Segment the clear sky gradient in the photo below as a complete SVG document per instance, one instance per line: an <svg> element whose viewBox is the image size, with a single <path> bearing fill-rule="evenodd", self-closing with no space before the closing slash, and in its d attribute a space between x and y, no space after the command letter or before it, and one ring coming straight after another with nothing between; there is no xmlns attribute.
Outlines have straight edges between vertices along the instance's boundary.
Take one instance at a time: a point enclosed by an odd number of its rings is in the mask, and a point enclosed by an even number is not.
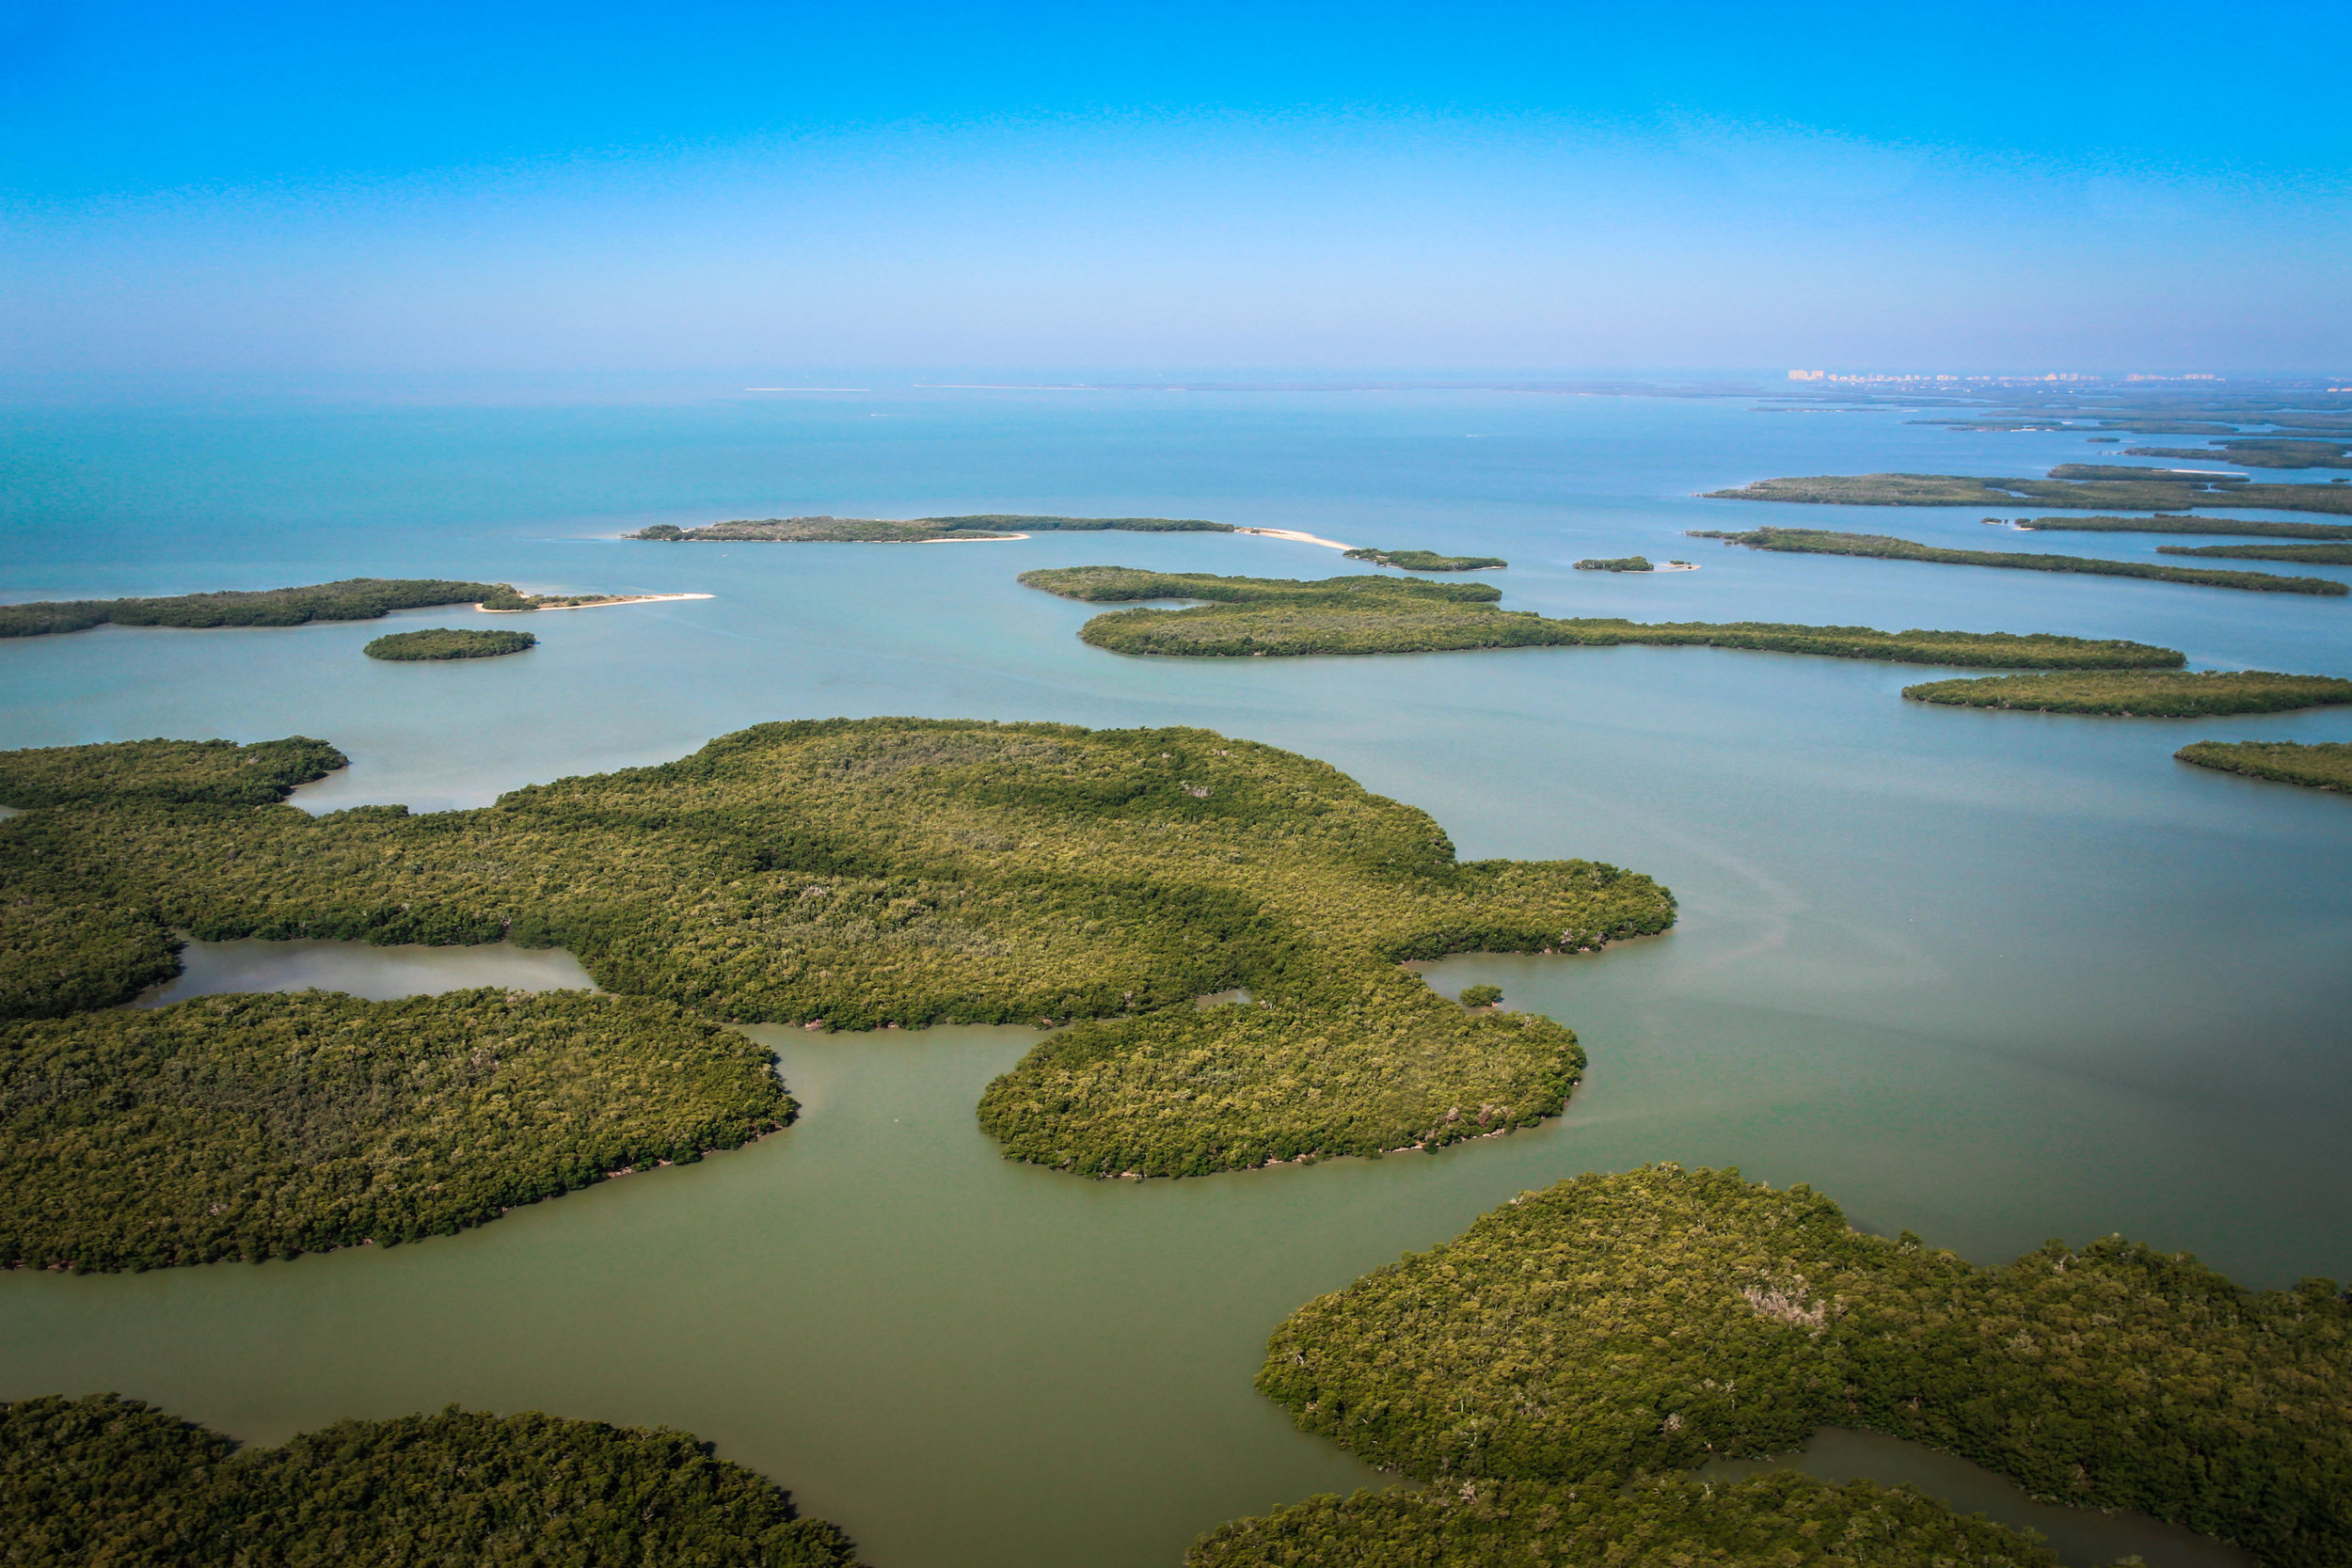
<svg viewBox="0 0 2352 1568"><path fill-rule="evenodd" d="M1849 369L2320 371L2352 370L2352 117L2344 109L2352 6L2291 2L2249 17L2187 5L1123 5L453 4L0 3L0 356L24 372L528 371L944 366L1580 370L1818 365Z"/></svg>

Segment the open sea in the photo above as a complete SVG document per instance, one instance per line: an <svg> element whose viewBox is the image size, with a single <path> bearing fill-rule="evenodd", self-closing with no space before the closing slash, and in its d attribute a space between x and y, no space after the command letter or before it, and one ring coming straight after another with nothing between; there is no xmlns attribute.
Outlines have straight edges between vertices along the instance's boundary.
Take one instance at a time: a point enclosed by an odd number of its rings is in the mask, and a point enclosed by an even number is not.
<svg viewBox="0 0 2352 1568"><path fill-rule="evenodd" d="M0 599L113 597L389 576L506 579L528 591L707 592L707 599L533 615L532 654L460 664L382 664L358 650L385 630L485 623L464 609L287 629L131 629L0 641L0 748L170 736L325 736L353 758L297 804L470 807L525 783L675 757L766 719L896 714L1210 728L1312 754L1438 817L1465 857L1596 857L1657 876L1681 899L1674 932L1581 958L1466 957L1427 967L1440 990L1485 980L1579 1031L1592 1069L1569 1113L1540 1129L1430 1155L1140 1184L1086 1181L1001 1161L972 1117L979 1088L1037 1041L1035 1030L960 1028L865 1037L762 1029L805 1114L795 1130L740 1151L593 1188L420 1246L119 1276L0 1276L0 1398L118 1390L262 1444L336 1419L461 1404L689 1429L847 1528L879 1568L1165 1568L1220 1520L1385 1480L1290 1422L1250 1388L1267 1331L1296 1305L1559 1178L1667 1159L1822 1189L1867 1229L1915 1231L1982 1262L2119 1230L2266 1288L2352 1272L2352 799L2198 770L2170 757L2190 739L2352 740L2352 708L2201 721L2110 720L1935 708L1899 700L1922 668L1711 649L1538 649L1351 659L1140 660L1089 649L1073 634L1093 608L1021 588L1024 569L1090 562L1296 578L1366 569L1312 545L1227 535L1047 534L1002 544L658 546L617 537L644 524L817 513L888 516L991 512L1197 516L1380 546L1506 556L1504 608L1652 620L1757 620L2125 637L2184 649L2193 666L2352 675L2352 600L1728 548L1682 530L1808 524L1950 545L2153 560L2160 535L2028 535L1981 526L1981 509L1772 507L1693 496L1761 477L1886 470L2024 475L2116 451L2071 435L1952 433L1899 410L1778 412L1760 400L1423 391L1311 393L900 389L754 396L718 383L652 397L257 396L15 404L0 423ZM377 995L484 983L584 985L564 955L236 943L193 950L176 994L316 983ZM2219 1548L2097 1515L2046 1528L2077 1563L2139 1550L2157 1568L2243 1561ZM1573 571L1577 558L1639 553L1704 569L1636 576Z"/></svg>

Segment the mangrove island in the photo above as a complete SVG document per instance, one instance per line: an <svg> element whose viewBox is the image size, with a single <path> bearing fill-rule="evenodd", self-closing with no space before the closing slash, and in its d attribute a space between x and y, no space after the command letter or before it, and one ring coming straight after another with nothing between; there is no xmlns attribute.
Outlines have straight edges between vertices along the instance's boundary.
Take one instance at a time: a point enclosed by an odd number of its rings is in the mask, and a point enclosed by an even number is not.
<svg viewBox="0 0 2352 1568"><path fill-rule="evenodd" d="M1389 550L1373 547L1356 547L1343 552L1347 558L1408 571L1459 572L1507 568L1509 562L1501 558L1467 556L1449 556L1423 549Z"/></svg>
<svg viewBox="0 0 2352 1568"><path fill-rule="evenodd" d="M2251 483L2241 476L2186 473L2169 469L2061 464L2042 480L1907 473L1883 473L1768 479L1739 487L1703 493L1706 498L1818 504L2002 507L2025 501L2063 508L2184 511L2205 505L2344 514L2352 512L2352 490L2313 484Z"/></svg>
<svg viewBox="0 0 2352 1568"><path fill-rule="evenodd" d="M520 631L432 628L387 635L371 641L361 650L368 657L396 661L429 661L493 657L521 653L536 645L536 635Z"/></svg>
<svg viewBox="0 0 2352 1568"><path fill-rule="evenodd" d="M1235 526L1204 520L1143 517L1075 517L1015 515L979 515L899 520L838 517L821 515L781 518L731 520L686 530L671 524L655 525L623 536L632 540L665 542L914 543L965 540L1003 540L1041 531L1234 532Z"/></svg>
<svg viewBox="0 0 2352 1568"><path fill-rule="evenodd" d="M2196 741L2175 753L2177 759L2204 768L2329 791L2352 791L2352 743L2243 742Z"/></svg>
<svg viewBox="0 0 2352 1568"><path fill-rule="evenodd" d="M1907 699L1933 704L2058 713L2131 717L2186 718L2242 713L2283 711L2352 703L2352 680L2251 671L2248 672L2090 672L2026 674L1955 679L1906 687L1901 694Z"/></svg>
<svg viewBox="0 0 2352 1568"><path fill-rule="evenodd" d="M1498 1481L1565 1483L1607 1499L1637 1474L1690 1469L1711 1457L1788 1452L1823 1425L1867 1428L1959 1454L2048 1497L2090 1507L2133 1509L2244 1546L2280 1568L2323 1568L2352 1557L2352 1449L2343 1441L2341 1410L2352 1396L2352 1305L2331 1281L2311 1280L2290 1292L2249 1292L2191 1259L2111 1237L2074 1249L2055 1241L2003 1268L1980 1269L1908 1233L1891 1240L1854 1231L1836 1205L1802 1184L1779 1192L1724 1171L1658 1164L1613 1176L1587 1175L1518 1196L1452 1242L1383 1267L1302 1307L1274 1331L1257 1384L1306 1430L1326 1435L1372 1464L1436 1481L1466 1499Z"/></svg>
<svg viewBox="0 0 2352 1568"><path fill-rule="evenodd" d="M1021 576L1022 583L1061 596L1094 602L1186 598L1210 602L1183 610L1136 609L1096 616L1078 632L1089 644L1123 654L1213 657L1411 653L1530 646L1700 645L1916 663L2017 669L2175 668L2186 661L2178 651L2127 641L2030 635L1751 623L1640 623L1615 618L1552 619L1493 608L1502 592L1490 585L1356 576L1304 581L1095 566L1033 570Z"/></svg>

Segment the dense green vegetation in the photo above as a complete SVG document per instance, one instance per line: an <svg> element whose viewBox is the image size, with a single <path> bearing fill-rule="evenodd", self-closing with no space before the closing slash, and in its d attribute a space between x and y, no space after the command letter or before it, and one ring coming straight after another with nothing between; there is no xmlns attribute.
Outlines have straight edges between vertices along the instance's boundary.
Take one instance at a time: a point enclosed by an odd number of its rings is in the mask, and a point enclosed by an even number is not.
<svg viewBox="0 0 2352 1568"><path fill-rule="evenodd" d="M2316 564L2352 564L2352 543L2192 546L2158 546L2157 554L2216 558L2265 560Z"/></svg>
<svg viewBox="0 0 2352 1568"><path fill-rule="evenodd" d="M579 596L564 601L520 595L510 585L455 580L355 578L331 583L253 592L203 593L164 597L40 602L0 606L0 637L22 637L83 630L103 624L166 627L289 626L311 622L379 619L392 610L477 602L491 610L528 610L545 602L583 602Z"/></svg>
<svg viewBox="0 0 2352 1568"><path fill-rule="evenodd" d="M2352 467L2352 445L2337 440L2291 439L2240 436L2217 440L2206 449L2133 447L2126 450L2125 455L2218 461L2248 467L2292 469Z"/></svg>
<svg viewBox="0 0 2352 1568"><path fill-rule="evenodd" d="M432 628L387 635L368 642L361 651L369 657L397 661L447 660L500 657L523 652L537 644L535 634L516 631Z"/></svg>
<svg viewBox="0 0 2352 1568"><path fill-rule="evenodd" d="M116 1009L0 1025L0 1265L108 1270L280 1256L367 1243L389 1244L487 1222L504 1210L592 1183L625 1166L692 1160L781 1125L792 1113L763 1048L662 1001L577 992L516 993L488 989L377 1003L328 992L205 997L153 1009Z"/></svg>
<svg viewBox="0 0 2352 1568"><path fill-rule="evenodd" d="M2096 516L2083 517L2047 516L2018 520L2017 526L2027 531L2051 531L2143 532L2333 540L2352 540L2352 525L2210 518L2181 515L2160 515L2150 517Z"/></svg>
<svg viewBox="0 0 2352 1568"><path fill-rule="evenodd" d="M845 518L823 515L724 521L691 530L659 524L625 536L633 539L664 542L818 542L906 543L962 539L1000 539L1035 531L1235 531L1232 525L1201 520L1140 517L1090 518L1014 515L977 515L901 520Z"/></svg>
<svg viewBox="0 0 2352 1568"><path fill-rule="evenodd" d="M2202 767L2326 790L2352 790L2352 743L2237 742L2195 742L2175 753L2177 759Z"/></svg>
<svg viewBox="0 0 2352 1568"><path fill-rule="evenodd" d="M1449 556L1423 549L1391 550L1361 546L1344 551L1345 557L1410 571L1453 572L1506 568L1509 562L1502 558L1461 556Z"/></svg>
<svg viewBox="0 0 2352 1568"><path fill-rule="evenodd" d="M1458 1000L1462 1006L1469 1007L1485 1007L1498 1005L1502 1000L1503 994L1500 987L1489 984L1481 984L1466 988L1459 993Z"/></svg>
<svg viewBox="0 0 2352 1568"><path fill-rule="evenodd" d="M1935 704L2062 713L2144 717L2198 717L2238 713L2280 711L2352 703L2352 680L2263 672L2082 672L1953 679L1904 688L1904 698Z"/></svg>
<svg viewBox="0 0 2352 1568"><path fill-rule="evenodd" d="M2259 573L2170 567L2150 563L2042 553L1954 549L1926 546L1896 537L1804 529L1762 528L1747 531L1692 531L1695 535L1772 551L1855 556L1940 563L2153 579L2187 585L2343 596L2352 590L2335 579Z"/></svg>
<svg viewBox="0 0 2352 1568"><path fill-rule="evenodd" d="M143 776L116 747L72 801L0 822L0 910L109 940L0 951L0 991L22 1015L124 1000L167 967L173 927L205 939L327 937L398 942L561 943L609 990L660 996L731 1021L874 1025L1092 1020L1048 1040L989 1090L983 1120L1014 1156L1083 1170L1176 1174L1449 1141L1525 1122L1556 1109L1583 1065L1572 1035L1543 1018L1467 1014L1396 964L1461 951L1582 949L1670 926L1673 898L1646 878L1587 862L1462 862L1427 815L1367 793L1325 764L1196 729L1095 732L1059 725L872 719L770 724L723 737L678 763L521 788L488 808L413 816L393 806L310 816L291 807L163 803L182 756L165 745ZM12 764L46 779L71 775L79 748ZM1193 999L1247 986L1252 1005L1200 1009Z"/></svg>
<svg viewBox="0 0 2352 1568"><path fill-rule="evenodd" d="M1422 1491L1388 1490L1315 1497L1262 1517L1231 1522L1202 1537L1186 1558L1186 1568L1531 1568L1552 1563L1625 1568L2058 1568L2058 1555L2016 1532L1952 1510L1908 1488L1883 1489L1867 1480L1837 1486L1788 1471L1724 1484L1683 1476L1643 1477L1625 1488L1486 1479Z"/></svg>
<svg viewBox="0 0 2352 1568"><path fill-rule="evenodd" d="M386 1420L346 1420L271 1449L237 1450L230 1440L135 1402L111 1396L24 1399L0 1408L0 1559L11 1563L154 1568L179 1564L595 1564L616 1568L856 1568L853 1547L838 1528L797 1515L787 1495L756 1473L716 1459L689 1434L521 1414L503 1418L456 1409Z"/></svg>
<svg viewBox="0 0 2352 1568"><path fill-rule="evenodd" d="M1122 567L1074 567L1025 572L1022 583L1093 603L1175 597L1210 601L1201 607L1178 610L1148 609L1097 616L1080 630L1082 640L1113 652L1183 657L1248 657L1402 653L1528 646L1702 645L1908 662L2000 668L2166 668L2185 662L2178 652L2132 642L2029 635L1740 623L1639 623L1614 618L1549 619L1492 609L1501 593L1490 586L1357 576L1312 581L1152 572Z"/></svg>
<svg viewBox="0 0 2352 1568"><path fill-rule="evenodd" d="M1575 569L1614 572L1649 572L1655 568L1645 556L1636 555L1625 558L1587 558L1575 562Z"/></svg>
<svg viewBox="0 0 2352 1568"><path fill-rule="evenodd" d="M329 743L301 736L244 745L225 740L190 741L164 739L0 752L0 804L25 810L87 801L260 806L282 801L300 784L314 782L347 765L348 759Z"/></svg>
<svg viewBox="0 0 2352 1568"><path fill-rule="evenodd" d="M2174 510L2222 504L2249 508L2352 514L2352 490L2312 484L2252 483L2242 479L2211 478L2163 471L2066 464L2042 480L1898 473L1770 479L1740 487L1705 493L1708 498L1807 503L1946 506L2006 506L2027 500L2062 508Z"/></svg>
<svg viewBox="0 0 2352 1568"><path fill-rule="evenodd" d="M2002 1269L1978 1269L1907 1234L1894 1242L1851 1231L1836 1205L1801 1185L1785 1192L1670 1164L1565 1181L1489 1212L1455 1241L1384 1267L1297 1311L1274 1333L1258 1386L1297 1419L1374 1463L1424 1476L1581 1481L1691 1466L1711 1456L1786 1451L1824 1423L1870 1428L1953 1451L2064 1502L2137 1509L2245 1545L2279 1568L2323 1568L2352 1557L2352 1304L2325 1279L2286 1293L2244 1291L2191 1259L2109 1238L2074 1250L2055 1242Z"/></svg>

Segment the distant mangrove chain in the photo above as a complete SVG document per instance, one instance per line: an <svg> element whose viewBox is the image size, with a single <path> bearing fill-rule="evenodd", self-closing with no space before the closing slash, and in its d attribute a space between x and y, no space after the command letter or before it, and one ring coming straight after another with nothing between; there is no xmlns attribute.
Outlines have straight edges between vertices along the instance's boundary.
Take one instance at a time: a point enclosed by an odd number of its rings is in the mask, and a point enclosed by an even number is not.
<svg viewBox="0 0 2352 1568"><path fill-rule="evenodd" d="M2330 578L2173 567L2149 563L2054 554L1955 549L1926 546L1898 537L1817 530L1765 527L1746 531L1690 531L1692 535L1770 551L1852 556L1935 563L2141 578L2186 585L2333 596L2352 593L2345 583Z"/></svg>

